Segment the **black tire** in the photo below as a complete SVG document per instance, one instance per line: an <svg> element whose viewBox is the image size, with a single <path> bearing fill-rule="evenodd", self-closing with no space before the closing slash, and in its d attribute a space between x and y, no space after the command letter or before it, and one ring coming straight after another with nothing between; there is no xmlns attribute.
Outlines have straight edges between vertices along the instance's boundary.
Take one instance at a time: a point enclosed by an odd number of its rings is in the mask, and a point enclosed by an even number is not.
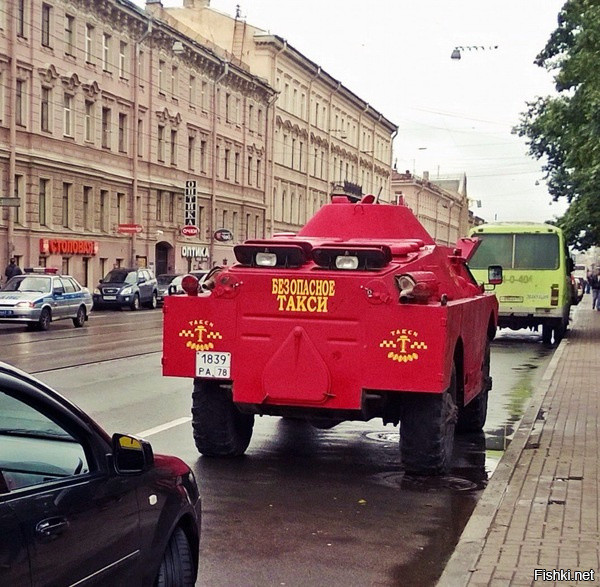
<svg viewBox="0 0 600 587"><path fill-rule="evenodd" d="M155 583L155 587L194 587L197 575L190 546L184 531L180 528L176 528L168 544L162 559L158 574Z"/></svg>
<svg viewBox="0 0 600 587"><path fill-rule="evenodd" d="M41 312L39 320L37 325L39 330L46 331L48 330L51 322L51 311L47 308L43 308Z"/></svg>
<svg viewBox="0 0 600 587"><path fill-rule="evenodd" d="M554 327L554 341L557 346L565 335L567 330L568 324L568 320L563 320Z"/></svg>
<svg viewBox="0 0 600 587"><path fill-rule="evenodd" d="M544 323L542 326L542 340L543 344L551 344L552 338L552 331L553 329L551 324L549 323Z"/></svg>
<svg viewBox="0 0 600 587"><path fill-rule="evenodd" d="M454 441L454 435L458 410L456 406L456 370L453 365L450 384L447 390L441 394L406 394L402 411L400 431L400 445L403 465L406 472L415 475L441 475L447 472L451 463Z"/></svg>
<svg viewBox="0 0 600 587"><path fill-rule="evenodd" d="M157 293L153 292L151 299L146 305L147 308L152 309L156 309L158 306Z"/></svg>
<svg viewBox="0 0 600 587"><path fill-rule="evenodd" d="M73 321L74 326L79 328L84 326L86 321L86 310L84 306L80 306L77 312L76 317L72 319Z"/></svg>
<svg viewBox="0 0 600 587"><path fill-rule="evenodd" d="M199 452L206 456L224 457L239 456L243 454L249 445L252 435L254 420L254 415L241 413L234 404L232 398L232 393L228 386L219 381L210 381L196 379L194 383L194 390L192 396L192 418L193 434L196 446Z"/></svg>
<svg viewBox="0 0 600 587"><path fill-rule="evenodd" d="M132 301L130 305L130 308L132 311L136 311L140 309L140 301L139 294L135 293Z"/></svg>
<svg viewBox="0 0 600 587"><path fill-rule="evenodd" d="M488 396L492 386L492 380L490 374L490 341L487 339L482 366L482 388L478 396L466 405L459 409L458 418L456 428L457 432L464 433L472 433L482 431L486 421L488 402Z"/></svg>

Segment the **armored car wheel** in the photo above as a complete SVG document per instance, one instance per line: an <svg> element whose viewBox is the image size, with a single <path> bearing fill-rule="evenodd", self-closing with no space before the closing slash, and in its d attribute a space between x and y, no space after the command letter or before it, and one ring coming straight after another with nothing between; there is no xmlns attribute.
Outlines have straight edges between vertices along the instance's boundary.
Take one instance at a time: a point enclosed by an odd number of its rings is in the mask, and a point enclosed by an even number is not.
<svg viewBox="0 0 600 587"><path fill-rule="evenodd" d="M450 464L453 450L455 426L457 421L456 392L456 371L453 366L450 384L447 390L441 394L415 394L407 395L402 411L400 431L400 445L403 465L407 473L418 475L441 475L448 471Z"/></svg>
<svg viewBox="0 0 600 587"><path fill-rule="evenodd" d="M192 419L193 433L196 446L199 452L206 456L239 456L243 454L248 446L252 435L254 420L254 415L241 413L233 403L232 393L228 386L219 381L195 379L192 397Z"/></svg>
<svg viewBox="0 0 600 587"><path fill-rule="evenodd" d="M458 419L456 427L457 432L465 433L480 432L483 428L486 422L489 391L492 385L492 380L490 376L490 343L488 339L486 345L482 367L482 388L480 393L468 404L459 409Z"/></svg>

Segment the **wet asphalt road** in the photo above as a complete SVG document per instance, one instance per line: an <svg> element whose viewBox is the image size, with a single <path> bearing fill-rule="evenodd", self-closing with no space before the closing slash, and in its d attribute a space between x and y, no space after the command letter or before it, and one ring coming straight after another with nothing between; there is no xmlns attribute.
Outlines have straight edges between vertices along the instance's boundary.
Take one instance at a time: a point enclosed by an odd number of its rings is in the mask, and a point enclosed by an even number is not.
<svg viewBox="0 0 600 587"><path fill-rule="evenodd" d="M406 477L399 464L397 429L378 423L346 423L329 430L317 430L306 424L269 417L257 418L253 439L244 458L231 460L200 458L192 441L189 419L191 381L160 376L161 311L94 313L85 329L74 329L70 323L54 323L48 332L29 332L20 327L0 325L0 358L37 375L85 409L110 432L144 432L157 452L175 453L192 466L198 478L203 498L203 529L199 586L297 586L434 585L483 489L527 402L528 397L550 358L552 349L542 347L539 336L524 331L501 333L492 346L492 374L494 381L485 436L457 437L453 468L449 476L433 479Z"/></svg>

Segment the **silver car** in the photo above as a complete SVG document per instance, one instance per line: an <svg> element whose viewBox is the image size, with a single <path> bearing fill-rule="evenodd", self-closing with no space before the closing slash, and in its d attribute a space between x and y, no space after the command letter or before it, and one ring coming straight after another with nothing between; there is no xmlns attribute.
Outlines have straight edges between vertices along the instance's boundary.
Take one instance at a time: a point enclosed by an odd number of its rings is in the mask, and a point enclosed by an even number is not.
<svg viewBox="0 0 600 587"><path fill-rule="evenodd" d="M0 323L23 323L32 328L47 330L52 321L71 318L75 327L83 327L93 306L91 294L87 288L83 287L71 276L41 273L26 273L11 278L0 291Z"/></svg>

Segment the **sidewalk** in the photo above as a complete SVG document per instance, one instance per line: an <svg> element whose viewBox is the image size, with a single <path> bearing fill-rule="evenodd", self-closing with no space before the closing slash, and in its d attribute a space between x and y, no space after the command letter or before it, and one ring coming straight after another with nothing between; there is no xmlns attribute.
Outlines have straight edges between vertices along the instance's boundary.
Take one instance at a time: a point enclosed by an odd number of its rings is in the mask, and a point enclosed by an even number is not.
<svg viewBox="0 0 600 587"><path fill-rule="evenodd" d="M591 310L591 296L587 295L573 311L570 330L557 349L510 444L479 501L438 583L438 587L521 585L572 585L580 583L565 573L546 574L545 579L540 572L534 582L534 569L554 570L593 571L593 584L600 584L600 509L599 504L600 411L600 312Z"/></svg>

